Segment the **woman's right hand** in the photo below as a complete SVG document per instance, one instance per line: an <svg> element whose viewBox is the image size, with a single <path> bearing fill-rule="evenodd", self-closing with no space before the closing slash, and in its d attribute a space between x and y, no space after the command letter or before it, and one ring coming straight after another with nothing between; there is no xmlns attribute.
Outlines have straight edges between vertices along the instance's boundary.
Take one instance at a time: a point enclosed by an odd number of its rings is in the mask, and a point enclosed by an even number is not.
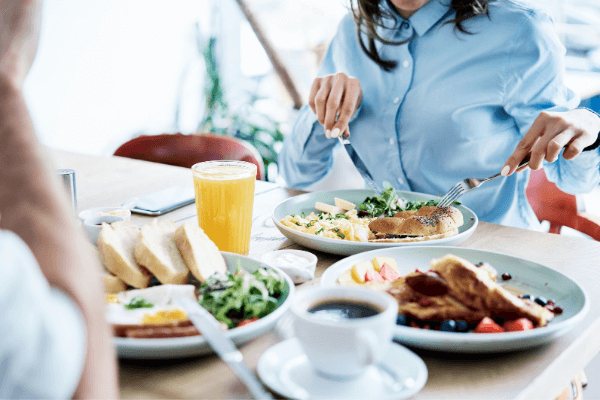
<svg viewBox="0 0 600 400"><path fill-rule="evenodd" d="M323 125L325 132L327 138L336 138L343 135L349 138L349 131L348 124L361 102L362 98L362 91L360 83L358 79L340 72L338 73L316 78L311 88L308 104L316 115L319 122Z"/></svg>

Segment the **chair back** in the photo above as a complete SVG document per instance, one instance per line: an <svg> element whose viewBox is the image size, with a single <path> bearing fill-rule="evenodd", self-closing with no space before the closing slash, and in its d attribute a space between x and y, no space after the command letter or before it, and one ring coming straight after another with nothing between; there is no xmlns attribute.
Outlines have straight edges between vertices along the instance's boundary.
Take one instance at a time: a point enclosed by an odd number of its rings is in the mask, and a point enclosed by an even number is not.
<svg viewBox="0 0 600 400"><path fill-rule="evenodd" d="M124 157L160 163L189 168L199 162L214 160L234 160L250 162L257 166L257 179L265 180L265 167L259 152L253 145L243 140L225 135L209 134L192 134L186 135L179 133L144 136L140 136L130 140L122 145L115 151L113 155Z"/></svg>
<svg viewBox="0 0 600 400"><path fill-rule="evenodd" d="M600 224L584 214L578 211L576 196L562 191L553 183L547 180L545 173L543 169L531 171L529 184L526 190L527 198L539 221L548 221L550 224L550 233L560 233L561 226L566 226L588 235L596 240L600 241Z"/></svg>

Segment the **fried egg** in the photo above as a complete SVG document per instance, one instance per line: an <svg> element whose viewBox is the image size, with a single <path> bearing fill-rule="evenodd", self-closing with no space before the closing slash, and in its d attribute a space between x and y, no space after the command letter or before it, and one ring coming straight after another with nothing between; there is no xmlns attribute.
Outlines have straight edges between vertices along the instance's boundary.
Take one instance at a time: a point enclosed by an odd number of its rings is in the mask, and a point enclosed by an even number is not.
<svg viewBox="0 0 600 400"><path fill-rule="evenodd" d="M189 285L164 284L143 289L128 290L112 295L105 296L106 304L105 317L108 322L114 325L138 325L175 323L179 321L187 320L187 314L174 304L174 299L184 297L198 301L195 292L195 286ZM139 299L143 299L143 303L148 307L141 308L127 309L126 306L141 300Z"/></svg>

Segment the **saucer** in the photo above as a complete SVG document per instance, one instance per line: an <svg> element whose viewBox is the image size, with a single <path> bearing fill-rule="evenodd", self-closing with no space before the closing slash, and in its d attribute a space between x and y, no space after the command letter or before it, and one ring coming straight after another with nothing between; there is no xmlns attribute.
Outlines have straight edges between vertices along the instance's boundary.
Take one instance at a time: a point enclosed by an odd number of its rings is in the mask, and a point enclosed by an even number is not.
<svg viewBox="0 0 600 400"><path fill-rule="evenodd" d="M402 399L410 397L416 393L424 386L428 375L425 363L415 354L399 344L392 342L380 367L372 366L368 367L362 375L354 379L342 380L328 379L316 373L311 366L297 339L291 338L275 345L267 350L260 358L257 368L258 374L265 385L279 394L289 398L301 399Z"/></svg>

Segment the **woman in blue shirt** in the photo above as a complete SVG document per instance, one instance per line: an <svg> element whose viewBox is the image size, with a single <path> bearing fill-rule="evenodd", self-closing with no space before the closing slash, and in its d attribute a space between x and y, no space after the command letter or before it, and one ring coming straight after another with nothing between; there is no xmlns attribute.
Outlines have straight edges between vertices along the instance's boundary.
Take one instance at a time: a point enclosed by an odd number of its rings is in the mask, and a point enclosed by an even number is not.
<svg viewBox="0 0 600 400"><path fill-rule="evenodd" d="M482 221L539 230L540 225L526 199L525 190L529 176L528 172L513 174L515 165L533 148L531 167L538 168L544 158L556 162L544 164L548 178L568 192L589 191L600 182L600 153L596 150L577 155L579 151L569 150L565 157L554 158L558 154L551 138L580 149L597 140L598 120L595 116L574 116L582 120L569 124L571 116L552 113L573 109L580 101L564 84L563 48L555 34L550 20L544 12L516 0L495 1L401 0L358 0L353 13L342 20L311 90L309 105L303 108L279 155L281 172L288 185L302 189L324 177L332 166L332 151L339 141L330 138L351 134L351 142L377 182L387 181L400 190L442 195L457 182L468 177L488 177L503 169L508 178L495 180L461 197L461 201L476 212ZM569 125L573 137L545 127ZM539 115L541 119L533 133L526 134ZM574 109L575 114L588 112Z"/></svg>

